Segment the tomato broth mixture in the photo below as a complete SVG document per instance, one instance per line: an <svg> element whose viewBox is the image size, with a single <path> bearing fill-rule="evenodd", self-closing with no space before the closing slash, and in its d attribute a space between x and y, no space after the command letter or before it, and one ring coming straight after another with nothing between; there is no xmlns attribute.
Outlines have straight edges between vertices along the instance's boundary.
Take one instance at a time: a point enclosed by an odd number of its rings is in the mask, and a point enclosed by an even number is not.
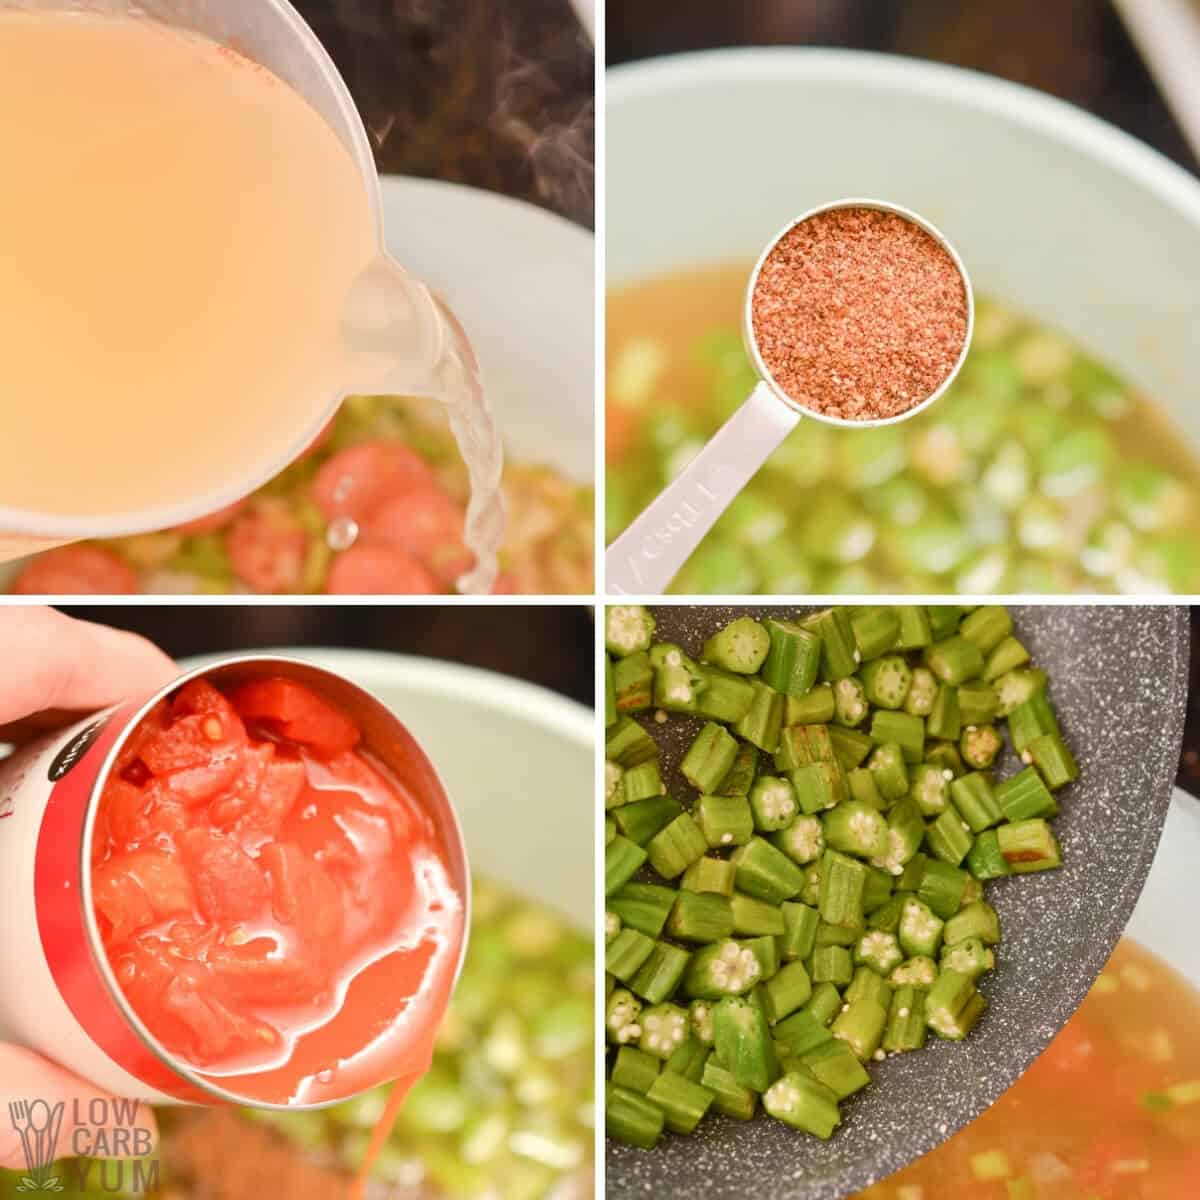
<svg viewBox="0 0 1200 1200"><path fill-rule="evenodd" d="M463 903L450 878L443 845L421 802L369 756L356 725L313 691L291 679L263 678L240 684L225 694L203 679L192 680L149 712L121 749L101 798L93 840L93 903L106 954L126 999L160 1045L201 1077L244 1098L273 1103L317 1103L339 1099L391 1077L413 1082L429 1064L434 1035L451 988L463 933Z"/></svg>

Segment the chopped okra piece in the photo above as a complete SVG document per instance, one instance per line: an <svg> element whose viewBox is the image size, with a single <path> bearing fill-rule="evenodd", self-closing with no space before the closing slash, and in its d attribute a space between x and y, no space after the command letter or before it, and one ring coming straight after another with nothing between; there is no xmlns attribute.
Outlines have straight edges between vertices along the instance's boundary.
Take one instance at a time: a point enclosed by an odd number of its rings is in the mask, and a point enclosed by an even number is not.
<svg viewBox="0 0 1200 1200"><path fill-rule="evenodd" d="M625 716L619 716L615 724L607 730L605 758L625 769L653 760L658 758L658 748L652 737L632 718Z"/></svg>
<svg viewBox="0 0 1200 1200"><path fill-rule="evenodd" d="M814 979L813 995L802 1010L823 1026L828 1026L842 1006L841 996L835 984L831 981L819 981ZM849 977L852 978L852 968Z"/></svg>
<svg viewBox="0 0 1200 1200"><path fill-rule="evenodd" d="M997 784L995 788L995 799L1008 822L1017 822L1037 818L1052 819L1059 811L1058 804L1034 767L1028 767L1016 775Z"/></svg>
<svg viewBox="0 0 1200 1200"><path fill-rule="evenodd" d="M968 822L963 820L956 809L950 808L927 825L926 843L931 853L941 861L957 866L964 860L974 841Z"/></svg>
<svg viewBox="0 0 1200 1200"><path fill-rule="evenodd" d="M822 1043L801 1055L801 1062L823 1083L833 1091L840 1101L868 1086L870 1078L860 1060L845 1041L832 1037L829 1041Z"/></svg>
<svg viewBox="0 0 1200 1200"><path fill-rule="evenodd" d="M835 1019L831 1028L833 1037L847 1044L861 1062L870 1061L880 1048L887 1023L888 1009L875 1000L870 998L861 998L852 1002Z"/></svg>
<svg viewBox="0 0 1200 1200"><path fill-rule="evenodd" d="M825 610L804 619L801 626L819 636L821 646L820 671L823 681L833 681L854 673L858 665L860 658L849 622L849 616L845 608L839 607Z"/></svg>
<svg viewBox="0 0 1200 1200"><path fill-rule="evenodd" d="M902 876L905 866L917 853L925 834L925 826L919 810L914 801L906 798L897 802L888 813L888 847L885 856L871 860L871 865L887 872L894 876Z"/></svg>
<svg viewBox="0 0 1200 1200"><path fill-rule="evenodd" d="M858 928L835 925L821 920L818 925L815 941L815 947L838 946L851 949L856 945L860 931Z"/></svg>
<svg viewBox="0 0 1200 1200"><path fill-rule="evenodd" d="M961 637L971 642L985 655L1012 633L1013 623L1010 615L1005 607L1000 605L985 605L966 616L959 627Z"/></svg>
<svg viewBox="0 0 1200 1200"><path fill-rule="evenodd" d="M605 880L606 896L611 896L625 885L647 859L647 852L635 843L617 834L606 846L605 861Z"/></svg>
<svg viewBox="0 0 1200 1200"><path fill-rule="evenodd" d="M632 991L649 1003L659 1003L671 996L678 987L690 957L687 951L668 943L659 941L654 943L651 953L628 984Z"/></svg>
<svg viewBox="0 0 1200 1200"><path fill-rule="evenodd" d="M1003 741L999 733L993 725L965 725L960 741L959 750L966 765L976 770L984 770L992 765L1003 746Z"/></svg>
<svg viewBox="0 0 1200 1200"><path fill-rule="evenodd" d="M833 1091L809 1074L796 1071L785 1075L773 1084L763 1095L763 1107L768 1114L794 1128L828 1141L841 1122L837 1099Z"/></svg>
<svg viewBox="0 0 1200 1200"><path fill-rule="evenodd" d="M974 981L995 967L995 953L977 937L969 937L952 946L944 947L941 953L940 966L942 972L951 971L957 972Z"/></svg>
<svg viewBox="0 0 1200 1200"><path fill-rule="evenodd" d="M754 822L750 803L745 797L710 795L701 796L693 807L693 816L708 845L715 848L742 845L749 841L754 832Z"/></svg>
<svg viewBox="0 0 1200 1200"><path fill-rule="evenodd" d="M906 893L914 893L918 890L925 875L928 856L918 851L905 865L902 872L896 880L896 891Z"/></svg>
<svg viewBox="0 0 1200 1200"><path fill-rule="evenodd" d="M861 936L855 948L853 960L856 965L869 967L884 977L888 976L905 958L895 934L881 930L870 930Z"/></svg>
<svg viewBox="0 0 1200 1200"><path fill-rule="evenodd" d="M640 1049L665 1061L684 1043L688 1035L688 1015L686 1010L672 1003L659 1003L644 1008L640 1015L641 1034L638 1044Z"/></svg>
<svg viewBox="0 0 1200 1200"><path fill-rule="evenodd" d="M821 655L821 640L819 636L790 621L768 619L763 623L768 634L769 648L759 672L763 681L775 690L789 696L803 696L810 691L817 677Z"/></svg>
<svg viewBox="0 0 1200 1200"><path fill-rule="evenodd" d="M777 749L783 724L784 706L784 697L759 680L751 680L753 692L750 706L744 717L735 724L734 731L741 738L767 753L773 754Z"/></svg>
<svg viewBox="0 0 1200 1200"><path fill-rule="evenodd" d="M680 890L696 892L709 892L730 897L734 892L735 870L734 865L728 860L705 856L688 867L679 881Z"/></svg>
<svg viewBox="0 0 1200 1200"><path fill-rule="evenodd" d="M710 1056L705 1065L701 1083L713 1096L712 1107L726 1116L740 1120L750 1120L755 1114L758 1098L757 1092L738 1083L732 1072L715 1062L715 1057Z"/></svg>
<svg viewBox="0 0 1200 1200"><path fill-rule="evenodd" d="M1025 874L1058 868L1062 862L1060 846L1045 819L1030 819L1000 826L997 831L998 847L1013 874Z"/></svg>
<svg viewBox="0 0 1200 1200"><path fill-rule="evenodd" d="M681 773L699 792L707 794L715 793L716 789L732 766L737 754L737 743L733 736L719 724L710 722L705 725L689 747L680 764Z"/></svg>
<svg viewBox="0 0 1200 1200"><path fill-rule="evenodd" d="M606 946L610 943L618 936L622 928L621 918L614 912L610 911L606 911L605 918L605 936Z"/></svg>
<svg viewBox="0 0 1200 1200"><path fill-rule="evenodd" d="M610 1077L613 1083L634 1092L644 1095L658 1076L661 1065L661 1060L632 1046L626 1045L618 1049Z"/></svg>
<svg viewBox="0 0 1200 1200"><path fill-rule="evenodd" d="M606 653L605 658L605 728L612 726L617 719L615 687L613 681L613 666L611 657Z"/></svg>
<svg viewBox="0 0 1200 1200"><path fill-rule="evenodd" d="M898 620L898 632L895 648L902 651L919 650L931 644L933 637L929 616L923 605L900 605L895 607Z"/></svg>
<svg viewBox="0 0 1200 1200"><path fill-rule="evenodd" d="M607 899L607 907L620 918L623 925L637 930L656 940L661 934L674 903L676 894L673 889L657 884L629 882Z"/></svg>
<svg viewBox="0 0 1200 1200"><path fill-rule="evenodd" d="M907 768L904 753L900 746L893 743L880 745L874 751L867 765L875 774L876 784L881 795L888 801L897 800L908 793L909 785Z"/></svg>
<svg viewBox="0 0 1200 1200"><path fill-rule="evenodd" d="M809 815L831 809L844 801L847 795L845 776L839 766L832 762L815 762L789 771L788 778L798 807L804 814Z"/></svg>
<svg viewBox="0 0 1200 1200"><path fill-rule="evenodd" d="M867 868L862 862L827 848L821 860L821 882L818 908L823 921L847 929L861 929L864 924L863 896L866 882Z"/></svg>
<svg viewBox="0 0 1200 1200"><path fill-rule="evenodd" d="M669 936L681 941L705 944L731 937L734 931L734 915L730 899L719 894L679 891L667 923L666 931Z"/></svg>
<svg viewBox="0 0 1200 1200"><path fill-rule="evenodd" d="M830 1040L832 1036L825 1023L820 1020L806 1008L790 1015L777 1023L772 1030L774 1038L784 1047L786 1054L797 1057Z"/></svg>
<svg viewBox="0 0 1200 1200"><path fill-rule="evenodd" d="M622 834L630 840L643 847L661 830L684 812L678 802L663 794L624 805L616 810L614 818Z"/></svg>
<svg viewBox="0 0 1200 1200"><path fill-rule="evenodd" d="M834 850L861 858L874 858L886 855L888 844L888 823L882 813L870 806L848 801L827 812L823 818L824 840L826 845Z"/></svg>
<svg viewBox="0 0 1200 1200"><path fill-rule="evenodd" d="M926 723L926 731L930 737L956 742L960 736L962 727L961 713L958 698L958 688L948 684L940 684L932 708Z"/></svg>
<svg viewBox="0 0 1200 1200"><path fill-rule="evenodd" d="M947 636L957 630L964 614L963 607L951 605L939 605L937 606L927 606L926 611L932 639L939 639Z"/></svg>
<svg viewBox="0 0 1200 1200"><path fill-rule="evenodd" d="M653 797L663 796L665 792L657 760L651 760L624 771L619 784L624 803L628 804Z"/></svg>
<svg viewBox="0 0 1200 1200"><path fill-rule="evenodd" d="M932 958L925 956L915 956L902 963L891 972L888 980L897 988L907 985L927 991L934 983L938 975L938 967Z"/></svg>
<svg viewBox="0 0 1200 1200"><path fill-rule="evenodd" d="M1044 692L1047 682L1045 673L1035 668L1013 670L1006 673L993 682L999 699L999 716L1009 717L1015 709L1036 694Z"/></svg>
<svg viewBox="0 0 1200 1200"><path fill-rule="evenodd" d="M650 955L655 944L650 938L634 929L626 928L621 931L613 941L606 946L605 963L606 972L627 985Z"/></svg>
<svg viewBox="0 0 1200 1200"><path fill-rule="evenodd" d="M624 770L619 764L606 760L605 769L605 803L606 811L626 803L626 799L622 789Z"/></svg>
<svg viewBox="0 0 1200 1200"><path fill-rule="evenodd" d="M986 681L993 682L1027 663L1030 659L1030 653L1016 637L1008 636L995 646L986 656L983 676Z"/></svg>
<svg viewBox="0 0 1200 1200"><path fill-rule="evenodd" d="M695 1082L699 1082L703 1073L704 1064L710 1056L711 1047L702 1043L689 1032L689 1036L665 1063L663 1069L680 1075ZM690 1029L690 1011L689 1013L689 1031Z"/></svg>
<svg viewBox="0 0 1200 1200"><path fill-rule="evenodd" d="M725 940L701 948L693 953L683 979L683 990L690 998L715 1000L728 996L744 994L758 983L762 975L760 963L753 951L732 940Z"/></svg>
<svg viewBox="0 0 1200 1200"><path fill-rule="evenodd" d="M819 684L801 696L787 695L785 701L784 726L828 723L833 720L836 712L836 704L833 690L831 684Z"/></svg>
<svg viewBox="0 0 1200 1200"><path fill-rule="evenodd" d="M971 979L953 970L943 970L926 995L926 1018L929 1028L940 1037L947 1040L963 1040L978 1021L986 1007L986 1001L977 991Z"/></svg>
<svg viewBox="0 0 1200 1200"><path fill-rule="evenodd" d="M802 962L794 961L784 965L761 986L768 1021L773 1025L795 1012L808 1002L812 994L812 982Z"/></svg>
<svg viewBox="0 0 1200 1200"><path fill-rule="evenodd" d="M951 742L936 742L927 749L925 759L928 764L941 767L944 773L949 770L952 778L957 778L967 773L966 767L955 743Z"/></svg>
<svg viewBox="0 0 1200 1200"><path fill-rule="evenodd" d="M887 1011L894 989L887 979L868 966L861 965L856 968L851 982L842 997L846 1005L852 1004L861 999L869 999L879 1004Z"/></svg>
<svg viewBox="0 0 1200 1200"><path fill-rule="evenodd" d="M971 879L967 872L951 864L931 858L924 863L916 896L939 918L946 920L955 915L964 904Z"/></svg>
<svg viewBox="0 0 1200 1200"><path fill-rule="evenodd" d="M651 839L646 848L646 854L650 864L657 873L665 879L672 879L683 873L686 868L704 856L707 844L703 834L690 815L686 812L679 815Z"/></svg>
<svg viewBox="0 0 1200 1200"><path fill-rule="evenodd" d="M800 959L807 959L813 951L820 917L817 910L799 902L787 901L780 906L784 921L785 929L781 939L780 956L785 962Z"/></svg>
<svg viewBox="0 0 1200 1200"><path fill-rule="evenodd" d="M867 923L869 928L895 934L898 929L904 901L908 897L905 893L897 892L880 908L869 914Z"/></svg>
<svg viewBox="0 0 1200 1200"><path fill-rule="evenodd" d="M869 712L869 703L862 683L856 676L848 676L837 681L833 688L836 720L839 724L849 727L857 727L864 721Z"/></svg>
<svg viewBox="0 0 1200 1200"><path fill-rule="evenodd" d="M786 933L786 924L782 909L777 905L735 891L730 900L730 904L733 926L731 932L740 936L756 937L760 936L781 937Z"/></svg>
<svg viewBox="0 0 1200 1200"><path fill-rule="evenodd" d="M764 1093L779 1074L779 1066L766 1016L758 1005L744 997L732 996L719 1000L714 1011L714 1053L719 1063L732 1073L737 1082L760 1093Z"/></svg>
<svg viewBox="0 0 1200 1200"><path fill-rule="evenodd" d="M961 723L966 726L988 724L998 713L999 701L998 694L990 684L980 679L959 685L957 692Z"/></svg>
<svg viewBox="0 0 1200 1200"><path fill-rule="evenodd" d="M663 1111L644 1096L627 1088L617 1086L611 1082L606 1086L605 1128L610 1135L628 1144L644 1149L654 1149L661 1135L665 1119Z"/></svg>
<svg viewBox="0 0 1200 1200"><path fill-rule="evenodd" d="M645 651L639 651L617 661L613 666L612 675L615 697L615 709L621 714L646 710L651 706L653 678L654 674Z"/></svg>
<svg viewBox="0 0 1200 1200"><path fill-rule="evenodd" d="M869 703L877 708L887 710L898 710L902 708L912 682L912 672L906 661L898 655L888 655L865 664L860 671L864 693Z"/></svg>
<svg viewBox="0 0 1200 1200"><path fill-rule="evenodd" d="M797 801L792 784L786 779L774 776L760 776L755 782L750 793L749 804L753 814L753 824L758 831L773 832L786 828L797 815Z"/></svg>
<svg viewBox="0 0 1200 1200"><path fill-rule="evenodd" d="M925 724L921 717L906 713L882 710L874 712L870 732L871 739L878 744L894 744L900 746L906 764L919 764L924 756Z"/></svg>
<svg viewBox="0 0 1200 1200"><path fill-rule="evenodd" d="M946 811L953 774L940 767L929 763L920 763L913 767L909 775L909 793L924 817L936 817Z"/></svg>
<svg viewBox="0 0 1200 1200"><path fill-rule="evenodd" d="M984 664L983 652L974 643L960 636L953 636L935 643L926 650L925 663L941 682L957 686L981 675Z"/></svg>
<svg viewBox="0 0 1200 1200"><path fill-rule="evenodd" d="M691 1036L702 1044L711 1048L713 1040L712 1015L715 1006L713 1000L703 999L694 999L688 1007Z"/></svg>
<svg viewBox="0 0 1200 1200"><path fill-rule="evenodd" d="M900 623L895 609L885 606L868 606L851 615L850 623L856 646L863 662L877 658L894 648L899 633Z"/></svg>
<svg viewBox="0 0 1200 1200"><path fill-rule="evenodd" d="M742 617L736 619L706 641L703 648L703 656L706 661L735 673L753 675L762 667L771 645L770 635L766 627L750 617Z"/></svg>
<svg viewBox="0 0 1200 1200"><path fill-rule="evenodd" d="M911 684L903 706L904 711L914 716L927 717L932 713L939 689L938 681L931 671L924 667L913 668Z"/></svg>
<svg viewBox="0 0 1200 1200"><path fill-rule="evenodd" d="M697 715L734 726L746 717L753 702L755 690L751 682L742 676L710 666L699 666L695 671L701 682L694 710Z"/></svg>
<svg viewBox="0 0 1200 1200"><path fill-rule="evenodd" d="M1003 815L997 802L989 775L981 772L973 772L953 781L950 785L950 794L955 809L972 831L977 834L991 828L1000 822Z"/></svg>
<svg viewBox="0 0 1200 1200"><path fill-rule="evenodd" d="M770 843L755 835L745 846L738 848L731 857L735 870L736 889L754 897L776 904L792 898L800 893L804 885L803 873L795 863Z"/></svg>
<svg viewBox="0 0 1200 1200"><path fill-rule="evenodd" d="M858 767L846 773L847 788L850 796L853 800L881 811L885 810L891 804L880 793L874 774L868 768Z"/></svg>
<svg viewBox="0 0 1200 1200"><path fill-rule="evenodd" d="M860 766L872 752L875 744L870 736L863 731L835 725L829 727L829 736L836 763L845 771L850 771Z"/></svg>
<svg viewBox="0 0 1200 1200"><path fill-rule="evenodd" d="M909 1052L923 1048L926 1041L925 992L909 984L895 988L890 1008L888 1022L883 1042L883 1049L889 1053Z"/></svg>
<svg viewBox="0 0 1200 1200"><path fill-rule="evenodd" d="M607 651L619 659L640 651L648 651L652 642L656 623L650 611L641 605L618 605L607 607L605 615L605 642Z"/></svg>
<svg viewBox="0 0 1200 1200"><path fill-rule="evenodd" d="M894 888L894 878L887 872L879 868L871 866L867 871L866 881L864 886L863 901L864 912L869 915L889 902L892 896Z"/></svg>
<svg viewBox="0 0 1200 1200"><path fill-rule="evenodd" d="M1008 716L1008 726L1014 749L1019 754L1023 754L1033 740L1046 734L1062 735L1054 709L1044 691L1038 691L1015 707Z"/></svg>
<svg viewBox="0 0 1200 1200"><path fill-rule="evenodd" d="M903 905L898 933L899 944L905 955L911 957L934 957L941 946L944 924L923 901L910 897Z"/></svg>
<svg viewBox="0 0 1200 1200"><path fill-rule="evenodd" d="M663 1069L648 1091L646 1098L663 1111L666 1127L674 1133L689 1134L694 1131L712 1103L713 1093L701 1085L669 1069Z"/></svg>
<svg viewBox="0 0 1200 1200"><path fill-rule="evenodd" d="M827 725L791 725L781 731L778 747L773 758L776 770L784 771L819 762L833 762L835 758L830 729Z"/></svg>
<svg viewBox="0 0 1200 1200"><path fill-rule="evenodd" d="M849 984L853 976L852 958L849 950L841 946L817 947L812 954L810 975L814 983L829 983L842 988Z"/></svg>
<svg viewBox="0 0 1200 1200"><path fill-rule="evenodd" d="M802 867L803 877L802 889L797 898L800 902L815 908L819 902L821 875L819 862L814 862Z"/></svg>
<svg viewBox="0 0 1200 1200"><path fill-rule="evenodd" d="M719 785L716 794L727 796L748 796L758 769L758 750L753 744L743 743L738 746L738 752L733 764Z"/></svg>
<svg viewBox="0 0 1200 1200"><path fill-rule="evenodd" d="M770 838L771 843L797 863L803 865L817 860L824 851L824 835L821 819L814 815L805 814L796 817L787 827L772 834Z"/></svg>
<svg viewBox="0 0 1200 1200"><path fill-rule="evenodd" d="M1033 739L1028 745L1022 757L1036 766L1049 789L1055 791L1078 778L1079 770L1076 761L1060 736L1054 733L1048 733Z"/></svg>
<svg viewBox="0 0 1200 1200"><path fill-rule="evenodd" d="M640 1017L642 1010L642 1003L628 989L616 988L610 995L606 1005L605 1023L607 1040L618 1045L628 1044L638 1040L642 1032Z"/></svg>

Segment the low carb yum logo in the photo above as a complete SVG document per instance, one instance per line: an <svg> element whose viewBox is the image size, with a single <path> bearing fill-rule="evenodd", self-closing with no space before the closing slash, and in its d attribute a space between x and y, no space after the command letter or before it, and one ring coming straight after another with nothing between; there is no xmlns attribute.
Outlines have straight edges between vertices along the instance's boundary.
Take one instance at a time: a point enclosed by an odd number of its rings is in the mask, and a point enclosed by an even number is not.
<svg viewBox="0 0 1200 1200"><path fill-rule="evenodd" d="M56 1158L58 1141L66 1103L60 1101L52 1107L43 1099L32 1100L14 1100L9 1103L10 1120L20 1139L27 1170L16 1187L17 1192L62 1191L64 1186L61 1177L49 1172Z"/></svg>

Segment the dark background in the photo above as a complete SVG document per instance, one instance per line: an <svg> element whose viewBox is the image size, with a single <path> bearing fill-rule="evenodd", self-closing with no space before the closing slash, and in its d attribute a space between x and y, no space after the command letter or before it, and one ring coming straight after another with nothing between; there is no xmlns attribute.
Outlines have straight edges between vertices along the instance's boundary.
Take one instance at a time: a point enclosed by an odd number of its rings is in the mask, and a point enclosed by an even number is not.
<svg viewBox="0 0 1200 1200"><path fill-rule="evenodd" d="M591 44L567 0L293 0L337 63L370 132L380 170L460 182L533 201L587 225L593 221L594 56Z"/></svg>
<svg viewBox="0 0 1200 1200"><path fill-rule="evenodd" d="M977 69L1044 90L1087 109L1121 127L1195 171L1198 167L1115 11L1106 0L886 0L698 0L650 3L645 0L609 0L607 7L607 55L610 63L673 52L740 44L808 44L890 52Z"/></svg>
<svg viewBox="0 0 1200 1200"><path fill-rule="evenodd" d="M383 650L456 661L515 676L560 692L588 706L593 704L594 629L589 608L581 605L535 606L342 606L306 605L200 606L59 606L70 615L134 631L153 640L174 657L220 652L300 645Z"/></svg>

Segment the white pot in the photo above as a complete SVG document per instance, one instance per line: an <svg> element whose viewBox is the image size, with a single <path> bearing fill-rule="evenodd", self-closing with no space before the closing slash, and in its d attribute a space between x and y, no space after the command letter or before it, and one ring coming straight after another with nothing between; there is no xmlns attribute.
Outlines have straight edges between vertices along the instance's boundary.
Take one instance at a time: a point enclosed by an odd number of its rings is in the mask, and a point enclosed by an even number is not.
<svg viewBox="0 0 1200 1200"><path fill-rule="evenodd" d="M1200 182L1143 144L1077 109L1042 94L973 72L893 57L842 51L784 48L719 51L662 58L613 69L607 79L607 269L612 284L688 266L755 259L774 231L795 214L840 195L874 196L912 208L940 227L962 254L978 292L996 297L1069 334L1161 404L1200 449Z"/></svg>

